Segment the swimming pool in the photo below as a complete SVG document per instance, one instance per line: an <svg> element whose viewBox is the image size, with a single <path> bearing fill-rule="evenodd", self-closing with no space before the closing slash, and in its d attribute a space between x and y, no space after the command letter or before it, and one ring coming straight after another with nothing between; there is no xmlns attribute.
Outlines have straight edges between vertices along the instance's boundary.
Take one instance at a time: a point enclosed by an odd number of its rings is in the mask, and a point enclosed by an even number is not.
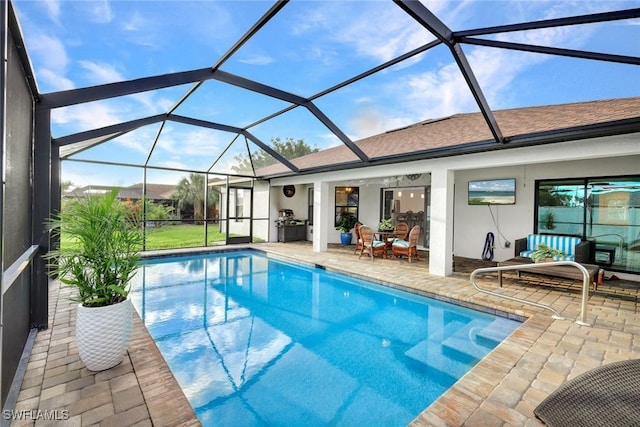
<svg viewBox="0 0 640 427"><path fill-rule="evenodd" d="M322 270L280 262L258 251L234 251L146 260L133 282L130 295L137 310L203 425L227 426L352 425L406 425L518 326L518 322L392 289Z"/></svg>

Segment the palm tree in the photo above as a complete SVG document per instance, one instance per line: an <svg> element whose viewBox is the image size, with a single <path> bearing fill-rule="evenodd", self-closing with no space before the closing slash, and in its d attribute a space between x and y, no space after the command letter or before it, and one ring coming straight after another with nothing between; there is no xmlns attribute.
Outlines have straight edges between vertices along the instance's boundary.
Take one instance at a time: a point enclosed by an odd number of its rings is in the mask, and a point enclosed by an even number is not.
<svg viewBox="0 0 640 427"><path fill-rule="evenodd" d="M193 173L187 178L185 177L180 180L173 193L172 197L178 201L178 208L183 209L193 206L194 212L194 218L199 219L204 218L205 176L201 174ZM214 206L219 200L219 194L211 189L208 193L208 201L207 206Z"/></svg>

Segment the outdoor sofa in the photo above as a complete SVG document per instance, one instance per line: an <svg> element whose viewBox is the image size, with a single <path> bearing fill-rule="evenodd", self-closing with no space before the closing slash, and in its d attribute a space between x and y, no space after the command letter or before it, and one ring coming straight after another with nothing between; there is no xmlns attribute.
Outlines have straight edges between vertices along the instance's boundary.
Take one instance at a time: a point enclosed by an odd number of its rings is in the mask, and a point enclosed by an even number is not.
<svg viewBox="0 0 640 427"><path fill-rule="evenodd" d="M544 244L554 249L562 251L565 255L557 255L553 257L553 261L572 261L587 264L593 261L595 253L595 243L592 241L583 241L580 237L556 235L530 234L527 237L515 240L515 256L518 257L530 258L532 253L536 250L538 244Z"/></svg>

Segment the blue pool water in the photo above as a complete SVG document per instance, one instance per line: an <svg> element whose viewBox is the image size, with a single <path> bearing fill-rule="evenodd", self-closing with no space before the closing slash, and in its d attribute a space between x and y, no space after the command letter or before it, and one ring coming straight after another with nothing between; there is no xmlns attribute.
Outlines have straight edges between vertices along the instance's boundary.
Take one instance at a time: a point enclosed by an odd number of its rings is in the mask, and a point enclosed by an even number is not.
<svg viewBox="0 0 640 427"><path fill-rule="evenodd" d="M408 423L518 326L517 322L391 289L322 270L283 263L256 251L235 251L203 255L146 260L133 282L131 296L135 306L203 425L210 426L292 426L358 425L402 426Z"/></svg>

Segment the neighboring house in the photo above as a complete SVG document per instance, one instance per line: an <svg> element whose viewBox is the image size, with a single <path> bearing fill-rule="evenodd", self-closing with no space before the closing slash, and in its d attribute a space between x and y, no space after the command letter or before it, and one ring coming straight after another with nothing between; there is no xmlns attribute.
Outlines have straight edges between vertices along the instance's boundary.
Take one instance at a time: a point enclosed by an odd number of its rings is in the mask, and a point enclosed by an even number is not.
<svg viewBox="0 0 640 427"><path fill-rule="evenodd" d="M84 197L91 194L103 194L115 188L119 188L118 197L119 200L135 202L141 199L144 185L141 183L125 187L92 185L82 187L78 187L64 193L62 198L75 198ZM175 185L159 184L148 184L146 186L146 195L147 199L165 206L176 207L177 201L171 197L175 189Z"/></svg>
<svg viewBox="0 0 640 427"><path fill-rule="evenodd" d="M175 190L175 185L169 184L159 184L147 183L146 186L147 197L155 202L163 203L167 206L171 206L175 207L175 201L173 197L173 194ZM136 190L141 193L143 187L143 183L139 183L130 186L125 189ZM162 201L171 201L171 204L167 204Z"/></svg>
<svg viewBox="0 0 640 427"><path fill-rule="evenodd" d="M345 145L336 147L291 160L300 170L324 165L325 171L295 175L281 165L273 165L256 172L271 178L272 201L269 216L276 220L278 209L292 208L300 219L313 211L313 231L310 235L315 251L324 251L329 243L339 243L339 232L334 229L336 212L347 209L356 214L361 222L375 226L381 218L412 202L408 195L424 200L424 210L422 245L429 248L430 274L447 275L452 272L454 255L481 259L487 232L495 235L494 261L514 257L512 241L534 232L575 235L596 241L598 245L597 259L607 268L640 280L640 130L640 97L494 111L495 117L504 136L504 142L495 141L480 113L460 114L436 120L426 121L358 141L356 145L369 156L370 161L364 165ZM475 205L469 201L468 190L470 181L485 181L499 179L515 179L515 203L507 205ZM545 230L543 223L549 210L555 211L555 230ZM294 197L286 197L281 188L286 185L294 185L296 189ZM544 197L548 192L563 194L550 201ZM272 226L270 240L275 240L276 233ZM345 206L346 192L357 197L349 197Z"/></svg>

